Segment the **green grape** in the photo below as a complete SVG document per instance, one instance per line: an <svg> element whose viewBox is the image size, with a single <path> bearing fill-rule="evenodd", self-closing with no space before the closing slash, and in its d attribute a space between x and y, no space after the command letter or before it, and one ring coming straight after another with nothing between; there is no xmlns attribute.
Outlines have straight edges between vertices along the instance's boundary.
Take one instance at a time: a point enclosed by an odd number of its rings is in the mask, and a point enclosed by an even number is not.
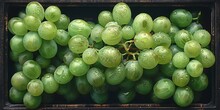
<svg viewBox="0 0 220 110"><path fill-rule="evenodd" d="M142 79L138 81L135 87L135 91L140 94L142 95L146 95L150 93L153 87L153 84L151 80L143 79Z"/></svg>
<svg viewBox="0 0 220 110"><path fill-rule="evenodd" d="M42 39L47 40L51 40L55 38L57 34L57 29L56 25L52 22L48 21L45 21L41 23L38 29L38 33Z"/></svg>
<svg viewBox="0 0 220 110"><path fill-rule="evenodd" d="M172 11L170 15L170 21L177 26L181 28L187 27L187 26L191 24L192 20L192 15L188 10L182 9L176 9Z"/></svg>
<svg viewBox="0 0 220 110"><path fill-rule="evenodd" d="M42 5L38 2L36 1L31 1L33 2L29 2L26 7L26 15L31 15L37 17L42 21L44 18L44 9Z"/></svg>
<svg viewBox="0 0 220 110"><path fill-rule="evenodd" d="M102 39L105 44L110 45L115 45L119 43L121 41L122 37L121 27L119 26L108 26L110 27L105 28L102 33L101 36Z"/></svg>
<svg viewBox="0 0 220 110"><path fill-rule="evenodd" d="M69 51L65 54L64 54L63 58L63 62L67 65L69 65L72 61L73 59L77 57L77 56L70 51Z"/></svg>
<svg viewBox="0 0 220 110"><path fill-rule="evenodd" d="M201 44L201 47L206 47L210 44L211 40L211 36L209 32L207 30L201 29L202 30L198 30L194 32L193 36L191 36L191 39L196 41Z"/></svg>
<svg viewBox="0 0 220 110"><path fill-rule="evenodd" d="M94 87L100 87L104 85L105 81L105 75L104 74L99 68L93 67L92 69L91 67L87 73L87 79L90 85L92 85Z"/></svg>
<svg viewBox="0 0 220 110"><path fill-rule="evenodd" d="M122 38L128 40L133 39L135 35L135 32L132 26L126 25L125 27L124 25L121 31L122 31Z"/></svg>
<svg viewBox="0 0 220 110"><path fill-rule="evenodd" d="M141 51L138 57L138 61L141 67L143 67L145 69L151 69L157 66L158 62L158 58L156 54L153 50L144 50L142 51Z"/></svg>
<svg viewBox="0 0 220 110"><path fill-rule="evenodd" d="M18 13L18 18L19 16L22 20L26 15L27 14L23 11L25 10L21 11Z"/></svg>
<svg viewBox="0 0 220 110"><path fill-rule="evenodd" d="M85 37L81 35L76 35L74 36L69 40L68 45L70 50L74 53L78 54L82 53L88 48L89 44L89 43L86 37Z"/></svg>
<svg viewBox="0 0 220 110"><path fill-rule="evenodd" d="M45 14L44 12L46 20L48 21L55 22L59 20L61 16L61 10L56 6L50 6L45 10Z"/></svg>
<svg viewBox="0 0 220 110"><path fill-rule="evenodd" d="M132 26L134 29L136 33L138 33L142 31L150 33L153 28L153 21L150 15L146 13L141 13L137 15L134 19Z"/></svg>
<svg viewBox="0 0 220 110"><path fill-rule="evenodd" d="M23 73L24 75L31 79L35 79L39 77L41 74L41 67L40 66L36 61L32 60L30 60L26 61L23 65L23 69L22 67Z"/></svg>
<svg viewBox="0 0 220 110"><path fill-rule="evenodd" d="M9 97L11 102L14 103L22 103L23 102L23 98L26 92L27 91L22 91L18 90L13 87L11 87L9 91Z"/></svg>
<svg viewBox="0 0 220 110"><path fill-rule="evenodd" d="M135 91L131 90L121 90L120 92L119 90L118 96L119 102L124 104L129 103L134 99L136 95Z"/></svg>
<svg viewBox="0 0 220 110"><path fill-rule="evenodd" d="M23 65L26 61L34 59L33 58L33 53L29 52L30 51L26 51L18 55L18 60L19 64Z"/></svg>
<svg viewBox="0 0 220 110"><path fill-rule="evenodd" d="M202 74L203 70L203 66L199 61L195 60L191 60L186 67L187 72L188 72L191 77L198 77Z"/></svg>
<svg viewBox="0 0 220 110"><path fill-rule="evenodd" d="M40 19L37 18L37 17L30 15L28 15L24 17L23 20L25 24L27 29L31 31L37 31L41 23Z"/></svg>
<svg viewBox="0 0 220 110"><path fill-rule="evenodd" d="M49 59L45 58L40 55L39 54L36 58L36 62L40 65L42 69L46 68L50 65L51 59Z"/></svg>
<svg viewBox="0 0 220 110"><path fill-rule="evenodd" d="M28 82L29 84L30 79L27 77L20 71L21 72L18 72L14 73L14 74L11 78L11 83L12 87L13 87L18 90L21 91L27 90L26 89Z"/></svg>
<svg viewBox="0 0 220 110"><path fill-rule="evenodd" d="M121 28L121 27L117 22L113 21L109 22L105 25L105 28L110 27L117 27Z"/></svg>
<svg viewBox="0 0 220 110"><path fill-rule="evenodd" d="M59 87L59 85L56 81L53 74L49 73L47 73L43 75L41 79L42 82L44 87L44 91L49 94L55 93L58 89Z"/></svg>
<svg viewBox="0 0 220 110"><path fill-rule="evenodd" d="M134 38L134 43L137 48L142 50L152 48L154 45L154 40L151 35L150 33L143 32L139 32L141 33L136 34Z"/></svg>
<svg viewBox="0 0 220 110"><path fill-rule="evenodd" d="M103 66L110 68L116 67L121 63L122 57L122 56L118 49L115 48L110 46L104 46L104 47L100 49L98 53L99 61Z"/></svg>
<svg viewBox="0 0 220 110"><path fill-rule="evenodd" d="M191 40L187 42L186 42L184 46L184 51L189 58L194 58L196 57L200 54L201 50L201 46L200 45L197 41Z"/></svg>
<svg viewBox="0 0 220 110"><path fill-rule="evenodd" d="M43 93L44 89L44 86L41 80L37 79L33 79L28 83L27 87L27 91L33 96L39 96Z"/></svg>
<svg viewBox="0 0 220 110"><path fill-rule="evenodd" d="M172 79L172 80L175 85L179 87L183 87L187 85L190 80L190 77L188 72L184 69L177 69L173 72Z"/></svg>
<svg viewBox="0 0 220 110"><path fill-rule="evenodd" d="M96 63L98 60L98 53L96 49L94 48L88 48L83 52L82 57L83 61L87 64L90 65Z"/></svg>
<svg viewBox="0 0 220 110"><path fill-rule="evenodd" d="M127 4L122 2L118 3L114 6L112 13L114 21L118 22L119 26L120 25L128 24L130 22L131 16L131 10Z"/></svg>
<svg viewBox="0 0 220 110"><path fill-rule="evenodd" d="M207 75L204 73L201 74L201 75L197 77L193 77L190 79L189 86L195 91L200 92L204 90L208 87L208 83L209 83Z"/></svg>
<svg viewBox="0 0 220 110"><path fill-rule="evenodd" d="M157 97L161 99L167 99L173 96L173 95L175 91L175 86L173 82L169 79L165 78L163 78L158 81L156 83L153 88L154 93L156 96Z"/></svg>
<svg viewBox="0 0 220 110"><path fill-rule="evenodd" d="M186 107L190 105L193 101L194 97L194 94L190 87L186 86L187 87L179 87L177 88L173 97L174 102L179 106L182 107Z"/></svg>
<svg viewBox="0 0 220 110"><path fill-rule="evenodd" d="M40 55L45 58L53 58L57 53L57 49L58 51L57 46L57 45L55 41L53 40L43 40L42 44L39 50Z"/></svg>
<svg viewBox="0 0 220 110"><path fill-rule="evenodd" d="M139 80L142 76L143 74L143 69L138 62L139 61L128 61L126 65L125 64L125 69L126 77L128 80L135 81Z"/></svg>
<svg viewBox="0 0 220 110"><path fill-rule="evenodd" d="M112 21L113 21L113 17L111 12L109 11L103 10L105 11L101 11L98 16L98 20L99 24L103 26L104 28L106 24Z"/></svg>
<svg viewBox="0 0 220 110"><path fill-rule="evenodd" d="M180 52L176 53L173 57L172 62L175 67L181 69L186 67L189 62L190 59L189 58L184 52Z"/></svg>
<svg viewBox="0 0 220 110"><path fill-rule="evenodd" d="M157 46L154 50L155 53L158 57L158 64L165 64L169 63L172 59L172 53L170 49L164 46Z"/></svg>
<svg viewBox="0 0 220 110"><path fill-rule="evenodd" d="M57 32L57 34L55 38L54 37L54 41L58 44L62 46L64 46L68 45L68 44L70 37L67 31L60 29L58 29Z"/></svg>
<svg viewBox="0 0 220 110"><path fill-rule="evenodd" d="M91 86L87 80L86 75L84 75L82 76L76 77L76 87L79 93L83 95L89 94L92 88L91 87Z"/></svg>
<svg viewBox="0 0 220 110"><path fill-rule="evenodd" d="M91 32L91 29L88 23L85 21L81 19L76 19L72 21L71 21L69 25L68 26L68 31L70 35L70 36L81 35L87 38L88 38Z"/></svg>
<svg viewBox="0 0 220 110"><path fill-rule="evenodd" d="M91 31L95 26L96 24L95 23L91 21L87 21L87 24L88 22L90 29L91 27Z"/></svg>
<svg viewBox="0 0 220 110"><path fill-rule="evenodd" d="M30 32L32 31L29 32L26 34L25 35L23 38L23 45L25 48L27 50L31 52L37 51L39 48L40 50L40 48L42 44L42 40L37 32Z"/></svg>
<svg viewBox="0 0 220 110"><path fill-rule="evenodd" d="M57 29L67 30L65 29L67 29L70 22L70 18L66 15L65 14L61 14L61 15L58 21L54 22L55 26L56 24Z"/></svg>
<svg viewBox="0 0 220 110"><path fill-rule="evenodd" d="M111 85L118 85L119 84L125 79L126 75L125 66L121 63L120 65L114 68L108 68L105 70L105 74L106 82Z"/></svg>
<svg viewBox="0 0 220 110"><path fill-rule="evenodd" d="M161 16L157 17L155 20L154 18L153 28L153 32L158 33L156 32L161 32L168 33L169 32L171 27L171 23L169 19L167 17L163 16Z"/></svg>
<svg viewBox="0 0 220 110"><path fill-rule="evenodd" d="M90 38L94 41L97 42L101 42L102 40L101 35L104 29L101 25L97 24L98 25L95 25L91 32Z"/></svg>
<svg viewBox="0 0 220 110"><path fill-rule="evenodd" d="M57 83L62 84L66 84L72 80L73 78L73 76L70 72L68 66L64 65L61 65L57 67L54 73L54 78Z"/></svg>
<svg viewBox="0 0 220 110"><path fill-rule="evenodd" d="M205 48L203 48L202 47L201 52L198 57L194 58L197 60L202 64L204 68L208 68L214 65L215 63L215 57L213 53L209 50Z"/></svg>
<svg viewBox="0 0 220 110"><path fill-rule="evenodd" d="M184 48L185 43L191 40L191 34L187 31L183 29L179 31L175 34L174 39L175 42L178 47L183 48Z"/></svg>
<svg viewBox="0 0 220 110"><path fill-rule="evenodd" d="M171 43L171 39L168 34L161 32L160 32L153 34L152 37L155 43L156 44L152 47L156 48L154 47L158 46L164 46L168 48L169 46L170 48Z"/></svg>
<svg viewBox="0 0 220 110"><path fill-rule="evenodd" d="M15 52L19 54L25 51L25 47L23 45L23 36L18 36L17 35L13 36L10 40L10 47L13 53L14 52Z"/></svg>
<svg viewBox="0 0 220 110"><path fill-rule="evenodd" d="M170 39L171 37L171 43L175 43L174 38L175 34L179 31L179 28L173 24L171 24L171 26L168 34L169 34Z"/></svg>
<svg viewBox="0 0 220 110"><path fill-rule="evenodd" d="M39 107L41 103L42 99L42 97L40 96L33 96L28 92L24 95L23 102L24 106L28 109L35 109Z"/></svg>
<svg viewBox="0 0 220 110"><path fill-rule="evenodd" d="M200 23L196 22L192 22L186 29L188 31L192 34L194 34L194 32L198 30L203 29L202 25Z"/></svg>
<svg viewBox="0 0 220 110"><path fill-rule="evenodd" d="M46 68L46 72L49 73L54 73L56 69L57 68L53 65L50 65Z"/></svg>
<svg viewBox="0 0 220 110"><path fill-rule="evenodd" d="M69 68L70 73L75 76L81 76L85 75L88 71L90 67L89 65L84 62L82 58L74 58L76 59L72 59L74 60L70 63Z"/></svg>
<svg viewBox="0 0 220 110"><path fill-rule="evenodd" d="M11 18L8 22L8 30L13 34L15 34L12 29L13 25L16 21L22 21L22 19L18 17L15 17Z"/></svg>
<svg viewBox="0 0 220 110"><path fill-rule="evenodd" d="M11 28L15 35L22 36L24 36L28 31L26 28L26 26L24 22L19 20L16 20L16 22L15 20L11 26Z"/></svg>

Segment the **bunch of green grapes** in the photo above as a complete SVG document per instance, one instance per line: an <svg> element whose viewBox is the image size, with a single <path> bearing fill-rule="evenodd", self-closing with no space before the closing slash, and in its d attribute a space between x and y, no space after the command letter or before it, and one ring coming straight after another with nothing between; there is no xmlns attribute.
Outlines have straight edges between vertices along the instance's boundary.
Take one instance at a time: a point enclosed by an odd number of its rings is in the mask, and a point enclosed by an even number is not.
<svg viewBox="0 0 220 110"><path fill-rule="evenodd" d="M171 12L169 17L163 16L159 16L154 19L147 13L141 13L132 18L132 12L130 8L127 4L122 2L118 3L114 6L112 11L106 10L101 11L98 16L98 23L89 22L82 19L75 19L71 21L67 15L63 14L57 6L50 6L45 9L40 3L34 1L27 4L26 10L21 16L11 18L8 23L8 29L14 35L10 40L10 59L15 62L16 71L11 78L11 83L12 87L9 91L9 98L12 103L23 103L27 108L32 109L39 107L42 102L46 102L43 97L47 94L58 94L64 97L67 102L72 102L82 95L90 95L93 101L100 104L108 102L110 92L115 91L119 102L124 103L131 103L137 94L150 97L154 103L159 103L172 98L177 105L181 107L185 107L190 105L194 99L194 92L200 92L206 89L208 85L208 77L204 72L204 68L209 68L213 66L215 62L215 55L208 49L211 39L211 34L206 30L202 26L198 21L199 13L197 18L193 18L192 14L188 10L182 9L176 9Z"/></svg>

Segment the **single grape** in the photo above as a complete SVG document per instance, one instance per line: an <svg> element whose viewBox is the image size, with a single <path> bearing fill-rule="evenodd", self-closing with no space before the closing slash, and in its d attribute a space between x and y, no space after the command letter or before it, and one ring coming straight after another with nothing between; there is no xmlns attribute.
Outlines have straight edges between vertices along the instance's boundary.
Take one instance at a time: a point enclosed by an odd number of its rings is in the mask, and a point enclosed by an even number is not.
<svg viewBox="0 0 220 110"><path fill-rule="evenodd" d="M204 68L208 68L214 65L215 63L215 57L213 53L209 50L205 48L203 48L202 47L201 52L198 57L194 58L197 60L202 64Z"/></svg>
<svg viewBox="0 0 220 110"><path fill-rule="evenodd" d="M186 107L190 105L193 101L194 97L194 94L190 87L186 86L187 87L179 87L177 88L173 97L174 102L179 106L182 107Z"/></svg>
<svg viewBox="0 0 220 110"><path fill-rule="evenodd" d="M32 96L28 91L24 96L23 100L24 106L28 109L36 109L40 106L42 99L42 97L40 96Z"/></svg>
<svg viewBox="0 0 220 110"><path fill-rule="evenodd" d="M143 67L145 69L151 69L157 66L158 62L158 57L154 51L152 50L144 50L142 51L141 51L138 57L138 61L142 68Z"/></svg>
<svg viewBox="0 0 220 110"><path fill-rule="evenodd" d="M13 87L18 90L21 91L22 91L26 90L27 86L28 82L29 84L30 79L27 77L20 71L21 72L18 72L14 73L14 74L11 78L11 83L12 87Z"/></svg>
<svg viewBox="0 0 220 110"><path fill-rule="evenodd" d="M195 60L191 60L186 67L187 72L188 72L191 77L198 77L202 74L203 70L203 66L202 65L199 61Z"/></svg>
<svg viewBox="0 0 220 110"><path fill-rule="evenodd" d="M135 32L132 26L128 25L125 26L124 25L121 31L122 31L122 38L128 40L133 39L135 35Z"/></svg>
<svg viewBox="0 0 220 110"><path fill-rule="evenodd" d="M32 53L28 51L24 51L26 52L22 52L22 53L18 55L18 60L19 64L23 65L26 61L31 60L33 60L33 53Z"/></svg>
<svg viewBox="0 0 220 110"><path fill-rule="evenodd" d="M111 12L106 10L102 11L101 11L98 16L98 20L99 24L103 26L104 28L105 26L108 22L109 22L113 21L113 17Z"/></svg>
<svg viewBox="0 0 220 110"><path fill-rule="evenodd" d="M155 20L154 18L153 32L158 33L156 32L161 32L168 33L169 32L171 27L171 23L169 19L167 17L163 16L161 16L157 17Z"/></svg>
<svg viewBox="0 0 220 110"><path fill-rule="evenodd" d="M206 47L210 44L211 40L211 36L209 32L207 30L201 29L196 31L195 31L193 35L192 37L191 35L191 39L192 39L196 41L201 44L201 47Z"/></svg>
<svg viewBox="0 0 220 110"><path fill-rule="evenodd" d="M128 24L130 22L131 16L131 10L127 4L122 2L118 3L114 6L112 13L114 21L118 22L119 26L120 25Z"/></svg>
<svg viewBox="0 0 220 110"><path fill-rule="evenodd" d="M104 74L99 68L93 67L92 69L91 67L87 73L87 79L90 85L92 85L94 87L100 87L104 85L105 81L105 75Z"/></svg>
<svg viewBox="0 0 220 110"><path fill-rule="evenodd" d="M89 94L92 88L88 81L87 80L86 75L81 76L77 77L76 78L76 87L79 93L83 95Z"/></svg>
<svg viewBox="0 0 220 110"><path fill-rule="evenodd" d="M151 80L146 79L142 79L138 81L135 87L135 91L140 94L142 95L146 95L150 93L153 87L153 84Z"/></svg>
<svg viewBox="0 0 220 110"><path fill-rule="evenodd" d="M177 69L173 72L172 79L173 83L177 86L179 87L183 87L187 85L190 80L190 76L188 72L184 69Z"/></svg>
<svg viewBox="0 0 220 110"><path fill-rule="evenodd" d="M172 11L170 15L170 21L177 26L181 28L187 27L187 26L191 24L192 20L192 15L188 10L182 9L176 9Z"/></svg>
<svg viewBox="0 0 220 110"><path fill-rule="evenodd" d="M58 21L54 22L55 26L56 24L57 29L61 29L66 30L67 29L70 22L70 18L66 15L65 14L61 14L61 15Z"/></svg>
<svg viewBox="0 0 220 110"><path fill-rule="evenodd" d="M76 19L72 21L71 21L68 27L68 31L70 35L70 36L81 35L87 38L88 38L91 32L91 28L90 28L88 23L85 21L81 19Z"/></svg>
<svg viewBox="0 0 220 110"><path fill-rule="evenodd" d="M24 21L17 20L15 21L14 22L11 26L11 28L15 35L22 36L24 36L28 31L26 28L26 26L24 22Z"/></svg>
<svg viewBox="0 0 220 110"><path fill-rule="evenodd" d="M183 48L184 48L185 43L191 40L191 34L187 31L183 29L179 31L175 34L174 39L175 42L178 47Z"/></svg>
<svg viewBox="0 0 220 110"><path fill-rule="evenodd" d="M25 48L27 50L31 52L34 52L38 50L38 48L39 50L42 44L42 40L38 33L37 32L33 32L31 31L26 34L25 35L23 38L23 45Z"/></svg>
<svg viewBox="0 0 220 110"><path fill-rule="evenodd" d="M108 68L105 70L105 74L106 82L111 85L118 85L119 84L125 79L126 75L125 66L121 63L120 65L114 68Z"/></svg>
<svg viewBox="0 0 220 110"><path fill-rule="evenodd" d="M172 53L170 49L164 46L157 46L154 50L155 53L158 57L158 64L165 64L169 63L172 59Z"/></svg>
<svg viewBox="0 0 220 110"><path fill-rule="evenodd" d="M117 26L111 26L106 28L105 28L102 33L101 36L102 39L105 44L110 45L115 45L119 43L121 41L122 37L121 27Z"/></svg>
<svg viewBox="0 0 220 110"><path fill-rule="evenodd" d="M61 16L61 9L60 11L59 7L55 6L50 6L45 10L45 14L44 12L46 20L48 21L55 22L59 20Z"/></svg>
<svg viewBox="0 0 220 110"><path fill-rule="evenodd" d="M179 28L173 24L171 24L171 26L168 34L169 34L170 39L171 37L171 43L175 43L174 38L175 34L179 31Z"/></svg>
<svg viewBox="0 0 220 110"><path fill-rule="evenodd" d="M27 91L33 96L39 96L43 93L44 89L44 86L41 80L37 79L33 79L28 83L27 87Z"/></svg>
<svg viewBox="0 0 220 110"><path fill-rule="evenodd" d="M200 45L197 41L191 40L187 42L186 42L184 46L184 51L189 58L194 58L196 57L200 54L201 50L201 46Z"/></svg>
<svg viewBox="0 0 220 110"><path fill-rule="evenodd" d="M43 40L42 44L39 50L40 55L45 58L53 58L57 53L57 49L58 51L57 46L57 45L55 41L53 40Z"/></svg>
<svg viewBox="0 0 220 110"><path fill-rule="evenodd" d="M200 76L196 77L192 77L190 80L189 85L192 89L193 90L199 92L203 91L204 90L208 87L209 81L207 80L209 80L206 74L204 73L203 72Z"/></svg>
<svg viewBox="0 0 220 110"><path fill-rule="evenodd" d="M104 29L101 25L97 24L98 25L95 25L91 32L90 38L94 41L97 42L101 42L102 40L101 35Z"/></svg>
<svg viewBox="0 0 220 110"><path fill-rule="evenodd" d="M128 80L135 81L139 80L142 76L143 74L143 69L138 62L139 61L131 61L133 60L126 62L125 69L126 77Z"/></svg>
<svg viewBox="0 0 220 110"><path fill-rule="evenodd" d="M57 34L57 29L56 25L52 22L48 21L45 21L41 23L38 29L38 33L42 39L47 40L51 40L55 38Z"/></svg>
<svg viewBox="0 0 220 110"><path fill-rule="evenodd" d="M153 36L152 38L151 34L145 32L141 32L137 34L136 34L134 38L134 43L137 48L142 50L152 48L153 47L155 42L154 41Z"/></svg>
<svg viewBox="0 0 220 110"><path fill-rule="evenodd" d="M14 103L22 103L23 102L23 98L26 92L27 91L22 91L18 90L13 87L11 87L9 91L9 97L11 102Z"/></svg>
<svg viewBox="0 0 220 110"><path fill-rule="evenodd" d="M99 61L103 66L110 68L116 67L121 63L122 57L122 56L118 49L115 48L110 46L104 46L104 47L100 49L98 53Z"/></svg>
<svg viewBox="0 0 220 110"><path fill-rule="evenodd" d="M73 76L70 72L68 66L64 65L61 65L57 67L54 73L54 78L57 83L61 84L65 84L69 82L73 79Z"/></svg>
<svg viewBox="0 0 220 110"><path fill-rule="evenodd" d="M96 49L94 48L88 48L83 52L82 57L83 61L87 64L90 65L96 63L98 60L98 53Z"/></svg>
<svg viewBox="0 0 220 110"><path fill-rule="evenodd" d="M23 36L18 36L17 35L13 36L10 40L10 47L13 53L14 52L15 52L19 54L25 51L26 50L24 46L23 45Z"/></svg>
<svg viewBox="0 0 220 110"><path fill-rule="evenodd" d="M135 91L131 90L121 90L120 92L119 90L118 97L119 102L124 104L129 103L134 99L136 95Z"/></svg>
<svg viewBox="0 0 220 110"><path fill-rule="evenodd" d="M31 79L35 79L39 77L41 74L41 67L40 66L36 61L32 60L30 60L26 61L23 65L23 69L22 67L23 73L24 75Z"/></svg>
<svg viewBox="0 0 220 110"><path fill-rule="evenodd" d="M62 29L58 29L57 32L57 34L55 38L54 37L54 41L58 44L62 46L64 46L68 45L69 39L70 41L70 37L68 33L68 32Z"/></svg>
<svg viewBox="0 0 220 110"><path fill-rule="evenodd" d="M189 62L189 57L183 52L180 52L176 53L173 57L172 62L175 67L181 69L186 67Z"/></svg>
<svg viewBox="0 0 220 110"><path fill-rule="evenodd" d="M41 23L40 19L37 18L37 17L30 15L28 15L24 17L23 20L25 24L27 29L31 31L37 31Z"/></svg>
<svg viewBox="0 0 220 110"><path fill-rule="evenodd" d="M36 1L31 1L33 2L29 2L26 7L26 15L31 15L37 17L42 21L44 18L44 9L42 5L38 2Z"/></svg>
<svg viewBox="0 0 220 110"><path fill-rule="evenodd" d="M68 45L70 50L74 53L78 54L82 53L88 48L89 44L89 43L86 37L85 37L81 35L76 35L74 36L69 40Z"/></svg>
<svg viewBox="0 0 220 110"><path fill-rule="evenodd" d="M44 91L49 94L55 93L58 89L59 87L59 85L56 81L53 74L49 73L47 73L43 75L41 79L42 82L44 87Z"/></svg>
<svg viewBox="0 0 220 110"><path fill-rule="evenodd" d="M158 81L156 83L153 88L154 93L158 98L163 99L167 99L173 96L175 91L175 86L173 82L169 79L165 78L163 78Z"/></svg>
<svg viewBox="0 0 220 110"><path fill-rule="evenodd" d="M200 23L196 22L192 22L186 29L188 31L192 34L194 34L194 32L198 30L203 29L202 25Z"/></svg>
<svg viewBox="0 0 220 110"><path fill-rule="evenodd" d="M150 15L146 13L141 13L137 15L134 19L132 26L134 29L136 33L138 33L142 31L150 33L153 28L153 21Z"/></svg>
<svg viewBox="0 0 220 110"><path fill-rule="evenodd" d="M40 55L39 54L36 58L36 62L40 65L42 69L47 68L50 64L51 63L51 59L49 59L45 58Z"/></svg>
<svg viewBox="0 0 220 110"><path fill-rule="evenodd" d="M75 76L81 76L85 75L88 71L90 67L89 65L84 62L82 58L74 58L76 59L72 59L74 60L70 63L69 68L70 73Z"/></svg>
<svg viewBox="0 0 220 110"><path fill-rule="evenodd" d="M169 46L170 48L171 43L171 39L168 34L161 32L159 32L154 34L153 33L152 37L155 43L153 47L155 48L157 46L164 46L168 48Z"/></svg>

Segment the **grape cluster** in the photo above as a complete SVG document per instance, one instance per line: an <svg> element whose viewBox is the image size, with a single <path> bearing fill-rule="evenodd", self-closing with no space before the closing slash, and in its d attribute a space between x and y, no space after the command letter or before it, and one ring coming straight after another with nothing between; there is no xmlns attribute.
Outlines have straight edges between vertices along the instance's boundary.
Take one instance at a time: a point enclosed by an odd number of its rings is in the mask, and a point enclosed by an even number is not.
<svg viewBox="0 0 220 110"><path fill-rule="evenodd" d="M132 19L132 12L129 6L125 3L121 2L116 4L111 12L107 10L101 11L98 16L98 23L88 22L81 19L75 19L71 21L67 15L63 14L57 6L48 6L45 11L40 3L34 1L27 4L25 12L19 14L19 17L14 17L9 20L8 25L9 31L14 35L10 40L10 59L15 62L16 71L11 78L11 88L9 92L9 98L12 103L23 103L27 108L32 109L39 107L42 101L43 94L57 94L62 96L68 101L72 102L83 95L90 95L93 101L100 104L107 103L111 91L118 92L115 95L120 103L129 103L135 98L136 94L146 96L150 96L153 103L160 103L168 99L172 98L177 105L183 107L189 106L194 101L194 92L200 92L206 89L208 85L208 77L204 72L204 68L209 68L215 64L215 56L209 49L209 45L211 40L211 36L209 32L203 28L199 22L200 12L197 18L192 16L190 11L183 9L176 9L171 12L169 18L165 16L159 16L154 19L147 13L141 13L137 15Z"/></svg>

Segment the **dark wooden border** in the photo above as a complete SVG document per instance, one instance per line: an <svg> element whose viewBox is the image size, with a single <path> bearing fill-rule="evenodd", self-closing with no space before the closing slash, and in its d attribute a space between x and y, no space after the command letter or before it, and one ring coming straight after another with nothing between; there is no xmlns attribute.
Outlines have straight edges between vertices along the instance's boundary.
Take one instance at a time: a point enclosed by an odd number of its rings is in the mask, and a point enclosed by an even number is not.
<svg viewBox="0 0 220 110"><path fill-rule="evenodd" d="M220 58L217 56L220 56L220 4L219 0L36 0L38 1L45 4L61 4L59 3L66 4L72 3L76 4L103 3L116 3L120 1L123 1L129 3L148 3L154 5L162 4L183 5L189 5L193 6L195 3L198 4L202 3L203 4L207 3L210 4L214 4L214 7L212 7L214 11L211 15L212 15L212 20L215 22L212 22L211 27L212 32L210 33L214 36L215 43L214 43L216 59L215 72L214 78L215 77L214 83L215 89L211 92L214 97L214 98L211 103L205 104L192 104L190 108L186 108L189 109L220 109L220 73L219 75L220 69ZM44 109L48 110L55 109L168 109L166 110L175 109L179 109L174 105L170 105L148 104L96 104L50 104L46 105L42 105L40 109ZM5 38L7 34L5 32L7 18L3 17L5 16L0 16L0 98L0 109L25 109L25 107L21 104L11 104L6 102L4 98L6 94L5 91L5 87L4 83L7 82L5 78L7 75L5 68L4 68L7 61L7 53L5 53L5 51L7 42ZM33 0L1 0L0 3L0 15L4 15L8 14L3 10L5 9L5 4L25 4Z"/></svg>

